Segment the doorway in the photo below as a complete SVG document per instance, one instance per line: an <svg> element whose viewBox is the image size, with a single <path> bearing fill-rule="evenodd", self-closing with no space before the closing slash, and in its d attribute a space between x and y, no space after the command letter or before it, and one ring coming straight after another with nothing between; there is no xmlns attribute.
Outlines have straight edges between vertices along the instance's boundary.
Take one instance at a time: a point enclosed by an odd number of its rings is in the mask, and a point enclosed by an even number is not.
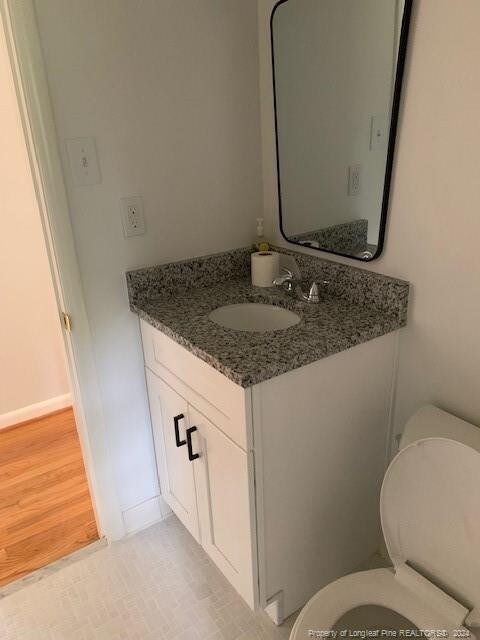
<svg viewBox="0 0 480 640"><path fill-rule="evenodd" d="M77 427L80 439L100 537L108 542L123 538L126 532L108 440L101 394L93 351L91 333L84 298L59 150L56 130L33 0L0 0L0 30L3 25L28 157L43 229L57 306L68 326L63 334Z"/></svg>
<svg viewBox="0 0 480 640"><path fill-rule="evenodd" d="M0 586L7 584L99 538L76 424L67 361L52 277L42 225L4 32L0 23L0 125L2 144L0 148L0 209L2 220L2 232L0 236L0 289L2 293L0 312Z"/></svg>
<svg viewBox="0 0 480 640"><path fill-rule="evenodd" d="M19 579L98 540L98 533L72 407L0 431L0 587Z"/></svg>

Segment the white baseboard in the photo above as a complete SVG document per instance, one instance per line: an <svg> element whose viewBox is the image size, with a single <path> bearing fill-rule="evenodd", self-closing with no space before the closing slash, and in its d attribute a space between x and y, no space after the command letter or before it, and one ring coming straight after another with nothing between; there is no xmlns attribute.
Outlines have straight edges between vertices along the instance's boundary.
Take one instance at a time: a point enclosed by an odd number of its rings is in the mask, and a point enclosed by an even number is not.
<svg viewBox="0 0 480 640"><path fill-rule="evenodd" d="M152 525L162 520L166 517L171 514L171 510L159 494L123 512L123 518L125 527L125 531L127 535L135 533Z"/></svg>
<svg viewBox="0 0 480 640"><path fill-rule="evenodd" d="M72 399L71 394L65 394L9 412L4 414L0 415L0 429L15 425L32 419L39 418L52 412L66 408L72 405Z"/></svg>

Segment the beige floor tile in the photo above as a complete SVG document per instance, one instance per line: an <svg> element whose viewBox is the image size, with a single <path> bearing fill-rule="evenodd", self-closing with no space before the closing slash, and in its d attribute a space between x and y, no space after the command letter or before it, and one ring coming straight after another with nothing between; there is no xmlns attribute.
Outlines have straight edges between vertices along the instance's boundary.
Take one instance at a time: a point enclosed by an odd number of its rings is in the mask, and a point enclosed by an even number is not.
<svg viewBox="0 0 480 640"><path fill-rule="evenodd" d="M287 640L293 623L293 616L281 627L275 627L262 611L253 614L176 518L172 516L163 522L129 538L103 548L0 600L0 639L5 640Z"/></svg>

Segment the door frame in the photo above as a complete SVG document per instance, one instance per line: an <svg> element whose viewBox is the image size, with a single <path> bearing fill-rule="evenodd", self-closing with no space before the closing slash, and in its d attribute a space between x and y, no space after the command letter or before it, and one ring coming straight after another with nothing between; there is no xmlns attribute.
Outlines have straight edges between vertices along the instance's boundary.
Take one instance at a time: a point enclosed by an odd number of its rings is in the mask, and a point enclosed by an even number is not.
<svg viewBox="0 0 480 640"><path fill-rule="evenodd" d="M73 395L75 415L100 536L112 541L125 536L125 529L109 449L104 415L93 352L92 343L70 217L68 200L59 150L56 129L33 0L0 0L0 12L5 34L34 185L38 203L63 334ZM68 313L71 319L71 330L67 330L62 320L62 313Z"/></svg>

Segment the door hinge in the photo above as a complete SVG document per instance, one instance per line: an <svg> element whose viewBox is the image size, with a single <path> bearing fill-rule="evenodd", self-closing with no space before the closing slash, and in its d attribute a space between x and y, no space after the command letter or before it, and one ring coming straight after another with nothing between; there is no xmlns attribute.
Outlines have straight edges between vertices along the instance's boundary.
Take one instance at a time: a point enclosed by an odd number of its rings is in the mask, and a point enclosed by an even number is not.
<svg viewBox="0 0 480 640"><path fill-rule="evenodd" d="M62 312L62 317L64 326L67 332L71 332L72 330L72 321L71 317L68 313Z"/></svg>

